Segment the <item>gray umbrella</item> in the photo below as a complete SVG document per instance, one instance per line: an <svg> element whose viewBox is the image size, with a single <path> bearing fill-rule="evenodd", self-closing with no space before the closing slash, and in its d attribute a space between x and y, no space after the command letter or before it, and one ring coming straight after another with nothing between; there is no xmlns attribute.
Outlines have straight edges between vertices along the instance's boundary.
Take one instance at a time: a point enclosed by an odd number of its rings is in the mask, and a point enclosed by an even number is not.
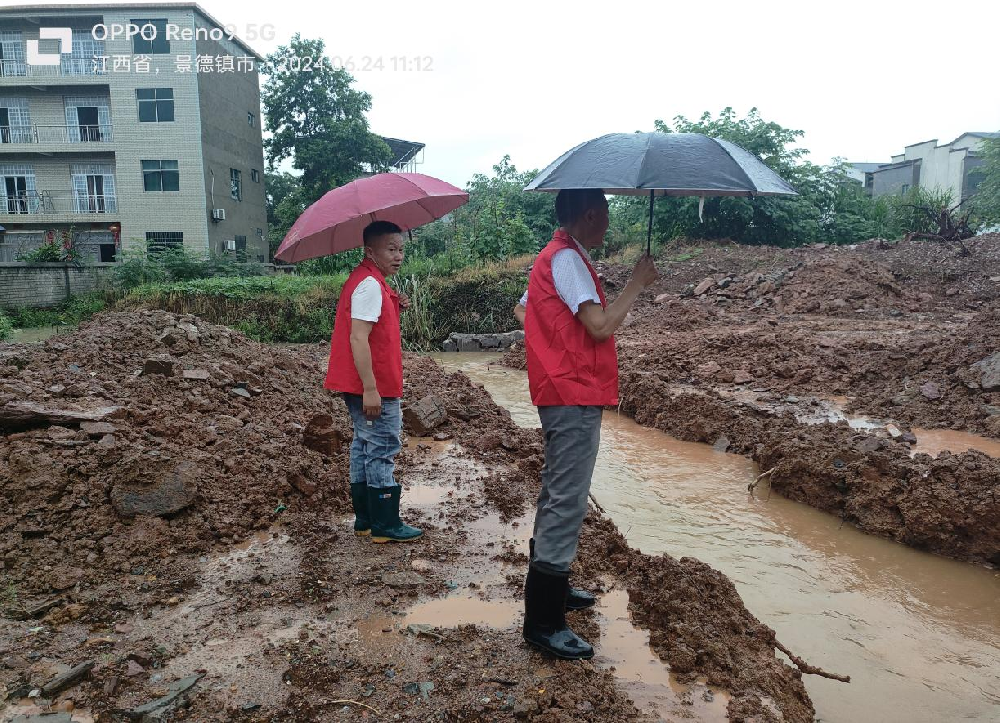
<svg viewBox="0 0 1000 723"><path fill-rule="evenodd" d="M651 245L654 195L689 196L738 196L797 195L796 191L755 156L732 142L693 133L655 133L609 134L583 143L566 152L541 172L524 190L556 192L563 189L596 188L615 195L649 195L650 203L647 251Z"/></svg>

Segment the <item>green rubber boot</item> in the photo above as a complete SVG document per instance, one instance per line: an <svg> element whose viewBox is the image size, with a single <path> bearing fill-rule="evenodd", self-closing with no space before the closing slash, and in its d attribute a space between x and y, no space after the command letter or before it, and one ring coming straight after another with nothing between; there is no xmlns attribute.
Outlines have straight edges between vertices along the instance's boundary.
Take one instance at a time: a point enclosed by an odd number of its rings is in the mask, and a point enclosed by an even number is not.
<svg viewBox="0 0 1000 723"><path fill-rule="evenodd" d="M369 511L368 488L364 482L359 484L351 484L351 498L355 516L354 527L354 531L357 536L370 536L371 522Z"/></svg>
<svg viewBox="0 0 1000 723"><path fill-rule="evenodd" d="M397 485L386 488L368 488L368 497L371 520L371 541L375 543L398 542L407 542L415 540L421 537L423 533L421 529L407 525L400 520L399 512L401 487Z"/></svg>

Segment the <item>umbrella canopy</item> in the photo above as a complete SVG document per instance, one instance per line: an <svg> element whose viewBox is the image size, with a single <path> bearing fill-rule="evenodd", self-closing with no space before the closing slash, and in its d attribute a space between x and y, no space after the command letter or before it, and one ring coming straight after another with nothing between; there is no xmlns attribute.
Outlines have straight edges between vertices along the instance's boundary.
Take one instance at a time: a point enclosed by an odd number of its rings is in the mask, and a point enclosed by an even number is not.
<svg viewBox="0 0 1000 723"><path fill-rule="evenodd" d="M361 247L363 228L375 221L390 221L405 231L424 225L445 215L468 201L468 193L448 183L426 175L411 173L385 173L357 180L330 191L306 209L289 230L275 255L276 259L292 263Z"/></svg>
<svg viewBox="0 0 1000 723"><path fill-rule="evenodd" d="M597 188L614 195L648 195L711 196L797 195L794 189L751 153L728 141L694 133L610 133L583 143L566 152L541 172L524 190L557 191L563 189Z"/></svg>

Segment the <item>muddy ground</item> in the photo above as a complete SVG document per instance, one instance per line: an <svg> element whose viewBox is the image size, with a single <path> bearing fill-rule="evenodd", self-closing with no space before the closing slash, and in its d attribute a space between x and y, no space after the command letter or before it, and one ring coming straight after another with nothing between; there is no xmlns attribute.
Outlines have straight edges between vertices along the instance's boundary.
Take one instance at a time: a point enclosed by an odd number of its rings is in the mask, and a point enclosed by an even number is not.
<svg viewBox="0 0 1000 723"><path fill-rule="evenodd" d="M445 720L621 721L643 719L608 659L573 663L552 661L524 646L519 637L520 596L542 449L538 431L519 429L481 388L419 356L406 357L407 400L434 394L444 421L425 437L409 436L398 462L407 520L426 529L426 538L409 545L375 545L352 534L347 485L348 418L342 400L320 388L326 362L323 346L295 348L260 345L231 330L167 313L146 311L102 314L76 331L35 345L0 345L0 682L5 696L0 720L64 710L63 720L216 720L220 721ZM612 523L593 510L586 524L574 581L594 589L628 591L630 615L675 676L678 689L664 716L810 722L814 713L798 669L777 653L774 632L750 615L728 578L694 559L652 558L629 548ZM600 646L607 625L599 610L571 613L572 624Z"/></svg>
<svg viewBox="0 0 1000 723"><path fill-rule="evenodd" d="M852 247L813 247L789 250L704 243L670 245L658 257L661 279L638 302L629 324L619 332L621 411L681 439L712 443L749 456L772 473L760 485L835 514L865 531L970 562L1000 565L1000 461L977 451L911 455L912 429L947 429L1000 439L1000 234L965 241L965 249L923 241L896 244L875 240ZM605 263L598 266L611 293L625 285L630 267ZM876 429L853 429L844 416L870 417ZM508 353L507 364L523 368L523 349Z"/></svg>

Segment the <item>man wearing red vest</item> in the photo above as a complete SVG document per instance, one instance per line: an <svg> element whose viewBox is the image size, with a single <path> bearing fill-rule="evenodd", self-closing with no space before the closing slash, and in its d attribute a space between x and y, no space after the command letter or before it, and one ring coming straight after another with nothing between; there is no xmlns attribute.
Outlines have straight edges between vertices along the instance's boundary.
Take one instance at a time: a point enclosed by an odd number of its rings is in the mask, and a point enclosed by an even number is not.
<svg viewBox="0 0 1000 723"><path fill-rule="evenodd" d="M643 289L659 277L650 256L638 262L627 285L614 303L608 304L586 249L600 247L609 225L608 203L600 189L560 190L555 203L559 227L532 267L528 289L514 313L524 323L527 366L532 402L537 406L545 440L545 457L525 589L524 640L562 659L584 659L593 657L593 647L566 625L565 611L593 606L594 595L569 587L569 569L576 555L580 530L587 510L590 485L598 451L603 407L618 405L618 370L614 333Z"/></svg>
<svg viewBox="0 0 1000 723"><path fill-rule="evenodd" d="M363 231L364 259L350 274L341 292L338 303L325 388L342 392L354 425L354 436L350 451L350 488L355 515L354 530L360 536L370 535L372 542L407 542L421 537L423 531L403 523L399 517L400 489L393 476L395 456L400 452L401 411L400 404L403 388L403 373L399 313L410 304L405 295L400 296L387 284L386 278L398 272L404 257L404 243L400 227L388 222L376 221Z"/></svg>

